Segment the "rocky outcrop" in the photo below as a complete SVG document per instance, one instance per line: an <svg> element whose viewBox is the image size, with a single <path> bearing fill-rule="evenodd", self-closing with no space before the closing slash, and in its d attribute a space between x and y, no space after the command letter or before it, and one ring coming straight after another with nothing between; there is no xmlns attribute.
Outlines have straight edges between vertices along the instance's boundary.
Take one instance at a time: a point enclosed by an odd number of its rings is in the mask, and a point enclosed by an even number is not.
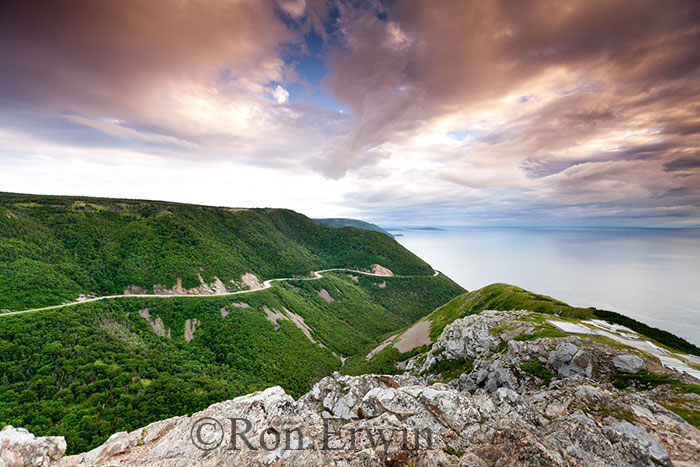
<svg viewBox="0 0 700 467"><path fill-rule="evenodd" d="M426 373L440 359L472 359L488 355L493 352L501 342L506 342L511 338L521 333L531 331L534 327L531 323L519 324L511 328L503 326L503 322L512 322L516 319L525 316L525 312L496 312L486 311L476 315L471 315L454 321L446 326L436 342L428 353L417 357L409 361L406 369L414 373ZM492 329L501 329L502 335L492 333Z"/></svg>
<svg viewBox="0 0 700 467"><path fill-rule="evenodd" d="M422 376L425 382L444 379L438 370L440 361L460 360L471 362L472 370L461 375L450 383L453 387L468 391L482 386L491 392L503 387L521 392L556 379L578 376L609 382L612 375L623 373L634 374L646 368L646 361L639 356L627 353L622 350L578 336L552 337L537 337L548 327L533 320L533 314L525 311L485 311L453 321L446 327L428 352L411 358L404 367L411 374Z"/></svg>
<svg viewBox="0 0 700 467"><path fill-rule="evenodd" d="M334 301L334 300L327 290L323 287L320 291L316 291L318 295L328 303L330 303Z"/></svg>
<svg viewBox="0 0 700 467"><path fill-rule="evenodd" d="M87 453L62 458L60 465L65 467L88 466L324 465L422 465L426 466L489 465L670 465L674 461L689 461L700 457L700 432L663 407L637 398L621 397L609 389L578 375L560 381L549 388L522 394L502 386L492 393L480 388L469 394L439 383L428 387L412 376L342 376L337 373L322 380L308 393L296 401L278 387L213 405L191 416L174 417L131 432L117 433L101 446ZM624 411L644 413L626 420L613 415ZM595 407L609 407L607 411L597 411ZM684 446L682 452L673 446Z"/></svg>
<svg viewBox="0 0 700 467"><path fill-rule="evenodd" d="M266 316L266 319L271 322L274 326L276 331L279 330L280 326L279 322L282 320L288 319L287 316L275 309L271 309L266 306L263 306L263 310Z"/></svg>
<svg viewBox="0 0 700 467"><path fill-rule="evenodd" d="M244 285L250 290L255 290L263 288L263 284L259 280L257 276L252 273L248 272L241 276L241 280Z"/></svg>
<svg viewBox="0 0 700 467"><path fill-rule="evenodd" d="M0 466L5 467L40 467L52 465L58 461L66 450L66 442L64 438L51 436L47 437L36 437L23 428L16 428L10 425L6 425L0 432Z"/></svg>
<svg viewBox="0 0 700 467"><path fill-rule="evenodd" d="M169 339L171 336L171 331L169 327L166 332L166 330L163 322L160 316L156 316L153 320L150 315L150 311L147 307L138 311L139 316L146 320L157 335L163 337L167 336Z"/></svg>
<svg viewBox="0 0 700 467"><path fill-rule="evenodd" d="M198 274L199 286L191 288L184 288L182 277L177 277L175 285L171 288L161 284L157 284L153 285L153 293L157 295L213 295L226 294L228 291L225 284L218 277L214 276L214 282L210 284L206 282L200 274ZM124 294L142 294L144 289L138 286L131 285L124 289Z"/></svg>
<svg viewBox="0 0 700 467"><path fill-rule="evenodd" d="M196 318L192 319L186 319L184 327L184 337L187 342L194 340L194 335L196 328L201 322Z"/></svg>

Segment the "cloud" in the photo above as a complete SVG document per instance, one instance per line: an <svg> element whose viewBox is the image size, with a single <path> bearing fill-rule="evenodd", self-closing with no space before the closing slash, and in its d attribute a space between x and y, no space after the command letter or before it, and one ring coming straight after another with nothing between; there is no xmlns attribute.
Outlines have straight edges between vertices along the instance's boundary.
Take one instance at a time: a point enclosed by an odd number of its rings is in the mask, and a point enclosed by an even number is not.
<svg viewBox="0 0 700 467"><path fill-rule="evenodd" d="M2 42L0 46L0 58L9 65L1 72L3 97L59 106L80 107L80 110L138 111L143 98L152 104L164 83L210 79L223 70L233 76L247 76L250 70L259 70L258 64L268 62L276 57L276 48L279 42L291 39L290 31L275 17L273 7L267 2L237 0L221 2L209 0L170 2L157 0L142 3L136 0L99 4L86 0L69 0L60 4L38 1L4 3L2 9Z"/></svg>
<svg viewBox="0 0 700 467"><path fill-rule="evenodd" d="M301 18L304 15L306 7L306 0L278 0L279 5L281 9L294 18L297 19Z"/></svg>
<svg viewBox="0 0 700 467"><path fill-rule="evenodd" d="M419 211L432 219L519 219L522 211L544 218L599 216L698 216L699 189L700 6L696 1L616 0L455 2L451 0L376 2L301 0L163 0L96 3L88 0L67 0L59 4L43 1L3 2L0 11L0 127L17 137L0 140L4 158L38 147L56 157L76 153L92 164L92 152L133 160L145 153L160 160L187 161L194 166L258 167L318 180L318 186L342 186L344 195L337 209L397 218ZM329 72L318 86L305 76L304 59L313 55Z"/></svg>
<svg viewBox="0 0 700 467"><path fill-rule="evenodd" d="M668 162L663 167L668 171L692 171L695 169L700 169L700 154L694 155L681 157Z"/></svg>
<svg viewBox="0 0 700 467"><path fill-rule="evenodd" d="M289 98L290 94L286 89L279 85L277 85L272 92L273 97L278 104L282 104L287 102Z"/></svg>
<svg viewBox="0 0 700 467"><path fill-rule="evenodd" d="M180 146L190 148L195 147L192 143L170 136L144 131L140 131L126 127L117 122L95 120L75 115L63 115L67 120L93 128L107 134L126 139L136 139L156 143Z"/></svg>

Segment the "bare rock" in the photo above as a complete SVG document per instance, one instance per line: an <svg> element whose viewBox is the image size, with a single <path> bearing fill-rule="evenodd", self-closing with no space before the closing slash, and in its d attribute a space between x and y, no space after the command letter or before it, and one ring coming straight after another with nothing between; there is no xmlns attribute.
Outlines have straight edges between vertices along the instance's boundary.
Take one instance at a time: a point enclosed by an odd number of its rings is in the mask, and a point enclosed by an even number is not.
<svg viewBox="0 0 700 467"><path fill-rule="evenodd" d="M633 374L645 369L645 364L643 359L638 356L629 354L622 354L616 356L612 359L612 363L617 370L622 373Z"/></svg>
<svg viewBox="0 0 700 467"><path fill-rule="evenodd" d="M322 298L328 303L335 301L326 289L323 288L319 291L317 291L318 295Z"/></svg>
<svg viewBox="0 0 700 467"><path fill-rule="evenodd" d="M669 456L663 446L642 427L624 421L607 429L607 434L612 441L623 444L633 444L639 451L639 456L635 456L635 460L642 460L649 457L656 465L672 465Z"/></svg>
<svg viewBox="0 0 700 467"><path fill-rule="evenodd" d="M55 436L37 437L23 428L16 428L10 425L6 425L0 432L0 465L8 467L38 467L51 465L59 460L66 450L66 442L64 437Z"/></svg>
<svg viewBox="0 0 700 467"><path fill-rule="evenodd" d="M194 340L194 335L196 328L201 322L196 318L192 319L188 319L185 321L184 332L184 337L187 342Z"/></svg>
<svg viewBox="0 0 700 467"><path fill-rule="evenodd" d="M605 390L581 377L561 380L555 387L524 394L502 386L492 393L479 389L473 394L462 393L444 384L423 385L417 377L372 375L346 376L336 373L319 381L311 391L296 401L278 387L219 403L191 416L174 417L128 433L117 433L101 446L87 453L61 459L62 467L105 466L328 465L422 465L426 466L491 465L671 465L672 458L664 445L685 441L700 445L700 432L676 419L666 418L663 407L647 404L642 397L618 398L617 403L638 406L653 419L653 426L620 421L610 424L607 418L581 412L577 394L606 399ZM210 445L197 447L197 428L203 419L210 423L203 439ZM234 429L245 436L247 443L237 436L233 450L231 435ZM681 433L674 438L667 437L675 431ZM286 433L292 434L287 443Z"/></svg>
<svg viewBox="0 0 700 467"><path fill-rule="evenodd" d="M253 290L259 289L263 288L263 284L259 280L253 273L247 272L241 276L241 281L246 285L248 289Z"/></svg>
<svg viewBox="0 0 700 467"><path fill-rule="evenodd" d="M378 264L373 264L371 267L372 273L379 276L385 276L389 277L394 276L394 273L389 269Z"/></svg>

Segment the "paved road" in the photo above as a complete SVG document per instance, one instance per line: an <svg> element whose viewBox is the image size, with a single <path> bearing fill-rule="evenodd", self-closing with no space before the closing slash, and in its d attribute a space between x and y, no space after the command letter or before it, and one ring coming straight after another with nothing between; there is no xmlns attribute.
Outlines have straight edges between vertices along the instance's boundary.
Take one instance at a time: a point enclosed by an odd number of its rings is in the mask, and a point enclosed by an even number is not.
<svg viewBox="0 0 700 467"><path fill-rule="evenodd" d="M45 307L12 312L0 313L0 317L4 316L21 314L40 311L56 309L73 306L85 303L109 299L122 298L196 298L229 296L256 292L270 288L273 282L295 280L316 280L322 278L322 273L336 271L344 271L371 276L380 277L418 277L416 276L388 276L357 270L342 268L332 268L312 272L313 277L303 278L280 278L270 279L263 282L263 286L259 288L218 294L200 295L154 294L132 294L112 295L86 299L70 303ZM433 277L438 275L440 271L435 271Z"/></svg>

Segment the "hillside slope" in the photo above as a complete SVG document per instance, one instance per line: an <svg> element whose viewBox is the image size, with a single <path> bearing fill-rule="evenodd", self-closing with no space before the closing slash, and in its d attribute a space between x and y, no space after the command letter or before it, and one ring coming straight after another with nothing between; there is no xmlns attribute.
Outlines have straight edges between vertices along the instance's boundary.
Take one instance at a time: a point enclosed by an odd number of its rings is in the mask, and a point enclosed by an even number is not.
<svg viewBox="0 0 700 467"><path fill-rule="evenodd" d="M80 294L98 296L120 294L127 290L148 294L155 290L192 289L233 291L248 288L242 275L254 275L260 281L273 278L309 275L310 271L337 267L369 270L373 264L380 264L398 275L429 275L434 272L427 264L386 235L359 229L335 229L316 222L296 212L280 209L231 209L152 201L46 196L0 193L0 310L18 310L53 305L75 300Z"/></svg>
<svg viewBox="0 0 700 467"><path fill-rule="evenodd" d="M0 423L26 427L36 434L66 436L69 453L94 448L115 431L130 430L157 420L206 408L209 404L277 384L296 397L309 390L316 381L341 368L345 359L366 354L382 340L465 291L390 238L377 232L327 227L289 210L265 209L238 210L156 202L2 194L0 198L0 307L16 310L75 300L79 294L118 295L127 291L133 295L14 315L0 315ZM318 279L309 272L331 268L353 268L349 270L324 272ZM259 290L262 280L292 278ZM225 296L220 293L249 289L246 293ZM356 270L378 270L374 275Z"/></svg>
<svg viewBox="0 0 700 467"><path fill-rule="evenodd" d="M380 373L397 373L396 365L425 350L440 336L446 326L458 319L477 314L485 310L524 310L543 314L556 318L566 318L576 321L597 319L628 328L630 334L639 334L640 338L651 341L654 345L682 354L700 356L700 348L685 340L671 333L645 324L615 312L590 308L581 308L572 306L548 296L540 295L509 284L496 283L461 295L444 304L428 315L392 336L365 358L354 357L343 369L347 374ZM406 336L412 337L415 345L406 347L402 347L403 351L399 350L399 341L407 341ZM545 335L561 335L549 326L543 325L546 330Z"/></svg>
<svg viewBox="0 0 700 467"><path fill-rule="evenodd" d="M0 423L26 427L35 433L66 436L69 452L78 452L95 447L115 431L130 430L159 419L203 409L210 404L273 385L282 385L289 393L297 396L308 390L317 380L342 367L342 358L365 355L385 337L421 317L463 290L443 275L424 277L371 277L346 273L332 272L317 280L298 280L274 284L271 288L237 296L174 297L170 298L129 297L82 304L60 309L0 317Z"/></svg>

